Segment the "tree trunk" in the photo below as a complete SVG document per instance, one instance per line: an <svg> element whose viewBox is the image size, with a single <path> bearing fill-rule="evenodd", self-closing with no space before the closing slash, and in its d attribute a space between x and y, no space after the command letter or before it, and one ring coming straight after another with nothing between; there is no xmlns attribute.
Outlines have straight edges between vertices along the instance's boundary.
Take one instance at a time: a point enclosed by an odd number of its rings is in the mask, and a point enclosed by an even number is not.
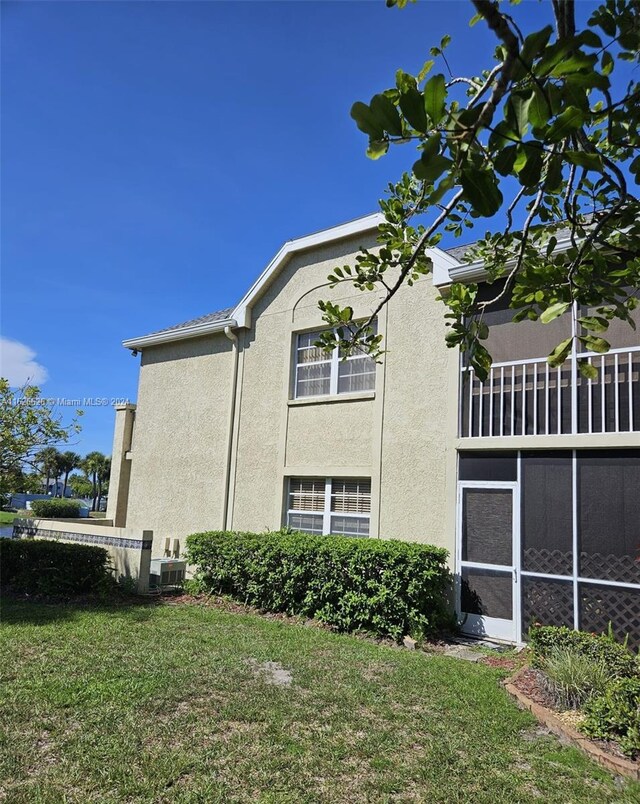
<svg viewBox="0 0 640 804"><path fill-rule="evenodd" d="M93 498L92 503L92 511L95 512L96 510L97 478L97 473L94 471L92 474L92 494Z"/></svg>
<svg viewBox="0 0 640 804"><path fill-rule="evenodd" d="M45 492L48 496L49 492L49 488L50 476L48 471L47 470L46 479Z"/></svg>
<svg viewBox="0 0 640 804"><path fill-rule="evenodd" d="M68 482L68 478L70 473L68 470L67 472L65 472L63 489L62 494L62 498L64 499L66 495L67 486Z"/></svg>

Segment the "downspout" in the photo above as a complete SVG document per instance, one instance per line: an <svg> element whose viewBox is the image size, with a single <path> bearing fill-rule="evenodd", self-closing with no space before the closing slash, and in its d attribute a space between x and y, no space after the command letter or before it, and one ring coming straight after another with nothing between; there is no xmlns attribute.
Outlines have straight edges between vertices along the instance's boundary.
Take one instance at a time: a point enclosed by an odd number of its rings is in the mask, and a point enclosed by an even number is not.
<svg viewBox="0 0 640 804"><path fill-rule="evenodd" d="M229 325L224 328L224 333L228 339L232 342L233 358L232 380L227 442L223 496L222 529L227 530L229 526L228 520L231 467L236 400L237 379L239 350L238 338Z"/></svg>

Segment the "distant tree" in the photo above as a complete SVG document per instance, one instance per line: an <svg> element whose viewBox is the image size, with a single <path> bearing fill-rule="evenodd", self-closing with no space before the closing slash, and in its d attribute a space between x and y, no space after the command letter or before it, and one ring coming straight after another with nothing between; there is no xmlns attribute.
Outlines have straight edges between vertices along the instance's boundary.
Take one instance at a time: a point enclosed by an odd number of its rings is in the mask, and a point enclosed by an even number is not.
<svg viewBox="0 0 640 804"><path fill-rule="evenodd" d="M111 457L105 456L98 473L98 502L102 498L103 494L108 493L108 488L111 465Z"/></svg>
<svg viewBox="0 0 640 804"><path fill-rule="evenodd" d="M80 455L72 451L65 451L59 455L58 467L64 476L62 495L63 499L65 496L70 473L74 470L80 467L82 459Z"/></svg>
<svg viewBox="0 0 640 804"><path fill-rule="evenodd" d="M53 404L42 398L38 386L26 385L17 390L12 390L7 379L0 377L0 494L6 493L12 473L14 477L17 470L37 470L38 464L37 453L45 448L59 446L67 442L71 435L78 433L81 429L77 419L82 415L82 411L76 411L76 417L68 424L64 424L61 416L55 413Z"/></svg>
<svg viewBox="0 0 640 804"><path fill-rule="evenodd" d="M102 492L103 484L108 480L110 469L110 459L102 453L98 451L94 451L87 454L81 464L83 469L90 479L92 487L92 511L97 510L98 505Z"/></svg>
<svg viewBox="0 0 640 804"><path fill-rule="evenodd" d="M635 328L631 313L638 305L640 286L640 202L635 191L640 179L640 4L639 0L603 0L584 22L582 5L570 0L537 3L541 22L525 28L516 9L492 0L471 0L475 15L470 24L486 26L496 42L485 54L471 41L476 68L471 76L454 72L445 51L452 38L447 35L429 51L431 56L414 76L398 69L394 84L352 107L351 115L368 140L367 156L378 160L392 147L414 145L411 170L388 188L389 197L379 202L385 220L379 227L377 249L362 249L354 266L338 266L328 278L331 286L350 281L359 290L377 292L376 304L368 321L354 321L352 308L321 301L325 321L334 328L320 339L327 350L339 344L349 351L359 347L379 355L381 338L371 327L376 315L404 284L410 285L433 269L428 250L437 246L446 231L458 238L470 228L498 215L491 234L484 229L464 260L485 264L489 281L502 280L488 299L481 296L476 283L453 283L442 296L448 346L462 349L480 379L486 378L492 359L485 345L489 330L483 313L497 303L509 303L515 322L527 319L545 324L561 316L572 316L572 336L558 343L548 358L550 366L560 366L573 351L608 352L606 333L612 319L621 319ZM582 375L595 380L598 370L584 358L577 362ZM387 0L387 6L405 6L408 0Z"/></svg>
<svg viewBox="0 0 640 804"><path fill-rule="evenodd" d="M72 490L75 496L79 498L88 498L92 496L93 487L91 482L87 476L82 474L74 474L69 477L69 486Z"/></svg>
<svg viewBox="0 0 640 804"><path fill-rule="evenodd" d="M20 468L16 468L7 473L5 481L5 493L9 494L20 493L39 493L42 489L42 478L37 472L25 472Z"/></svg>
<svg viewBox="0 0 640 804"><path fill-rule="evenodd" d="M49 486L52 479L57 481L60 471L59 472L60 452L54 447L45 447L36 454L36 461L41 473L45 478L45 483L44 487L45 493L49 494Z"/></svg>

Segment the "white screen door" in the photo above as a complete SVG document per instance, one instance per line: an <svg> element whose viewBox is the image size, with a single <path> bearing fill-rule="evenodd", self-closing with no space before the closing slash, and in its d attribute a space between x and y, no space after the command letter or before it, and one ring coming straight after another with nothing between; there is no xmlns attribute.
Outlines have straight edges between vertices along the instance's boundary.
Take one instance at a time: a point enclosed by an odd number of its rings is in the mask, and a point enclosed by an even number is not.
<svg viewBox="0 0 640 804"><path fill-rule="evenodd" d="M519 566L518 487L516 482L462 481L458 485L458 537L457 541L458 593L458 609L462 630L469 634L513 641L518 640L519 605Z"/></svg>

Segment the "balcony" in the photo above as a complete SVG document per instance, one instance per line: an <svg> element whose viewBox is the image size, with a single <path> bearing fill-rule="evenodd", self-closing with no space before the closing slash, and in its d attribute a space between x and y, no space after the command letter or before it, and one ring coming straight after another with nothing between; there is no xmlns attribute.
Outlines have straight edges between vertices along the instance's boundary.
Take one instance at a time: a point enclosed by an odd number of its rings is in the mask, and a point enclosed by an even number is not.
<svg viewBox="0 0 640 804"><path fill-rule="evenodd" d="M604 355L587 352L574 354L561 368L551 368L544 357L533 359L494 363L486 380L480 381L471 367L461 367L459 433L462 438L521 436L570 435L580 434L640 432L640 346L613 349ZM579 374L577 361L584 358L599 371L598 379L588 380Z"/></svg>

